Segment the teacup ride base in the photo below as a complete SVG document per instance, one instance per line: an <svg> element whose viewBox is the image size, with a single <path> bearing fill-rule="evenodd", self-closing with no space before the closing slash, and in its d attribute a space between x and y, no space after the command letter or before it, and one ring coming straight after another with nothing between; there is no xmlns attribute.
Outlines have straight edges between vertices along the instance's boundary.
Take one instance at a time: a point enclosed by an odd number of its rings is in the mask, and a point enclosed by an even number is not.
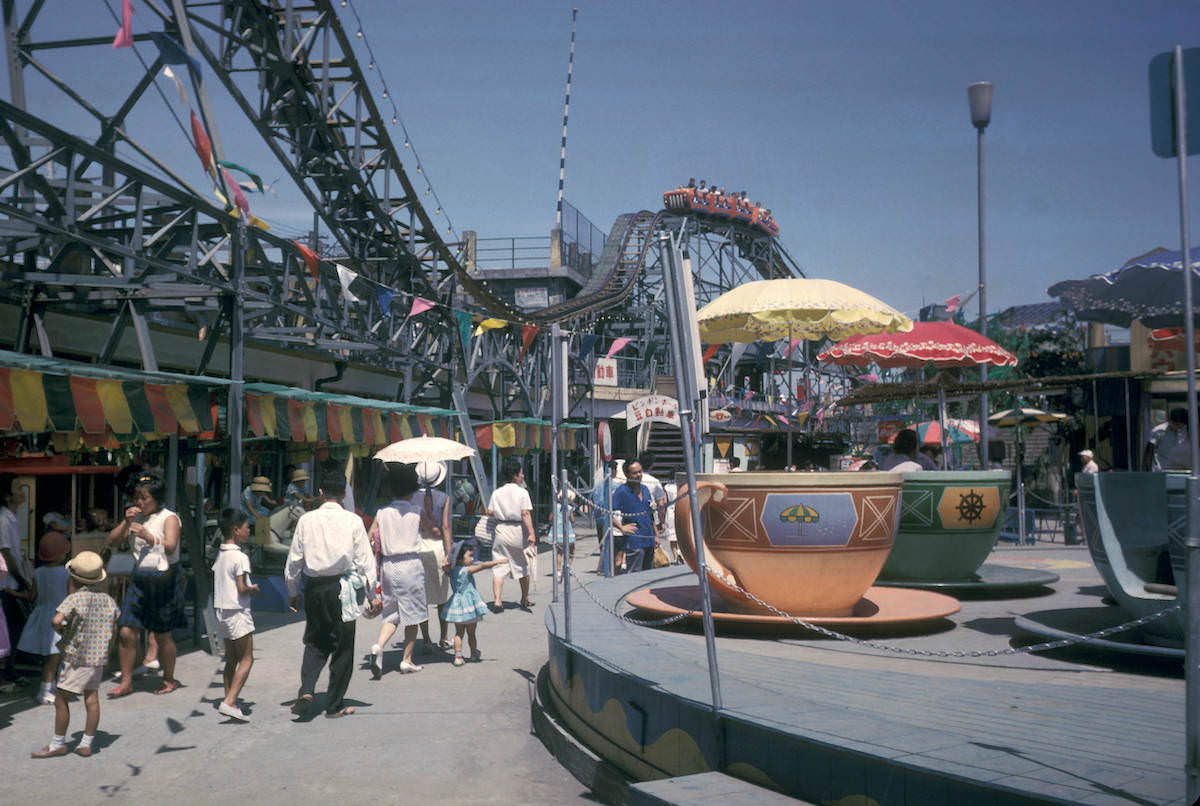
<svg viewBox="0 0 1200 806"><path fill-rule="evenodd" d="M793 616L797 620L839 632L882 634L912 634L917 631L934 631L942 626L945 618L958 612L962 605L953 597L933 592L884 587L871 587L857 602L850 614L842 616ZM637 591L624 598L626 603L647 614L666 617L689 613L683 621L697 623L702 619L699 584L688 583L670 586L658 586ZM752 612L731 608L724 598L714 592L711 596L713 620L719 628L732 630L757 627L769 628L774 633L808 631L791 617L778 615L768 610Z"/></svg>
<svg viewBox="0 0 1200 806"><path fill-rule="evenodd" d="M1138 627L1101 638L1088 637L1093 633L1119 625L1129 620L1129 615L1119 607L1103 606L1087 608L1075 608L1035 612L1016 616L1014 624L1021 630L1051 641L1066 639L1076 640L1079 646L1103 652L1182 662L1187 654L1181 645L1171 645L1160 637L1149 635Z"/></svg>
<svg viewBox="0 0 1200 806"><path fill-rule="evenodd" d="M1008 471L926 471L905 473L899 526L892 550L880 573L878 584L977 595L1037 592L1060 579L1056 574L1036 570L984 564L996 544L1007 503L1010 480Z"/></svg>
<svg viewBox="0 0 1200 806"><path fill-rule="evenodd" d="M918 591L893 592L871 586L890 552L899 518L901 474L882 472L848 472L811 474L779 473L702 474L697 477L698 500L705 517L705 559L715 615L723 620L789 623L792 617L816 624L825 619L843 626L868 620L900 623L941 618L958 610L958 601L940 594ZM668 594L658 589L638 592L626 599L633 605L656 612L688 612L670 599L686 595L681 587ZM675 513L680 552L693 571L697 571L696 548L692 536L690 506L676 505ZM680 496L687 492L686 476L678 477Z"/></svg>

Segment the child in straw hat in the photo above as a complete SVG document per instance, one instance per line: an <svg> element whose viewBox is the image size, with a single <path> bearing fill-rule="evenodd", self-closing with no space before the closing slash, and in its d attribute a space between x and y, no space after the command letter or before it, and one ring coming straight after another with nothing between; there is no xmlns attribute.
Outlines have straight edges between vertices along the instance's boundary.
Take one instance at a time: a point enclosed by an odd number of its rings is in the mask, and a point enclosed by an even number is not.
<svg viewBox="0 0 1200 806"><path fill-rule="evenodd" d="M92 755L92 743L99 723L100 706L98 693L104 665L107 659L119 611L117 604L108 594L90 588L106 579L103 559L94 552L84 551L68 562L66 568L70 577L69 594L57 608L52 625L62 636L59 646L62 654L55 705L54 736L50 744L32 752L32 758L48 758L67 754L66 735L70 720L69 703L78 695L84 696L86 715L84 734L74 752L85 757Z"/></svg>

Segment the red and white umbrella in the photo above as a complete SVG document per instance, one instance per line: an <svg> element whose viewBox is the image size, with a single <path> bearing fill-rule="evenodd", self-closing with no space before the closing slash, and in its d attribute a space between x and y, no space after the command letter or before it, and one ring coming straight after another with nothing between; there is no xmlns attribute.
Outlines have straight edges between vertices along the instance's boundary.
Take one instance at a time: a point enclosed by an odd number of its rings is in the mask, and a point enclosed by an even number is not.
<svg viewBox="0 0 1200 806"><path fill-rule="evenodd" d="M852 336L822 351L817 360L844 365L864 365L872 362L883 368L918 368L930 362L939 367L972 366L986 363L995 366L1016 366L1018 358L993 341L976 332L951 322L917 322L909 332L883 333Z"/></svg>
<svg viewBox="0 0 1200 806"><path fill-rule="evenodd" d="M864 365L872 362L883 368L920 368L931 362L938 367L962 367L986 364L999 367L1017 365L1018 358L993 341L976 332L951 322L916 322L911 331L852 336L821 352L817 360L844 365ZM948 423L944 393L938 392L938 420ZM938 437L943 449L943 462L947 461L946 452L946 431L942 430ZM972 438L978 440L979 430L976 426Z"/></svg>

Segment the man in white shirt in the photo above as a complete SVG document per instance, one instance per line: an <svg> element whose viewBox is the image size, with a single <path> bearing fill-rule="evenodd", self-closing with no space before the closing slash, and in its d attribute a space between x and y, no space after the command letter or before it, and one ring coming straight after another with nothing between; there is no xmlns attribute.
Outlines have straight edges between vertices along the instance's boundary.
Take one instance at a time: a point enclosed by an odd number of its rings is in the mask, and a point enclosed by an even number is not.
<svg viewBox="0 0 1200 806"><path fill-rule="evenodd" d="M657 478L649 472L656 462L655 454L647 452L637 458L642 467L642 484L649 489L655 517L655 522L661 531L665 514L665 508L667 497L664 486Z"/></svg>
<svg viewBox="0 0 1200 806"><path fill-rule="evenodd" d="M1186 470L1190 468L1190 446L1188 430L1188 417L1185 409L1175 408L1170 411L1168 421L1152 428L1144 453L1144 465L1147 469L1155 471L1174 470Z"/></svg>
<svg viewBox="0 0 1200 806"><path fill-rule="evenodd" d="M1094 454L1092 450L1088 449L1083 449L1078 454L1083 462L1081 470L1082 473L1094 474L1099 472L1099 466L1094 460Z"/></svg>
<svg viewBox="0 0 1200 806"><path fill-rule="evenodd" d="M330 668L325 716L335 718L354 713L354 707L344 705L344 697L352 671L356 622L342 620L341 578L355 572L364 578L371 598L369 611L378 612L382 602L375 596L376 582L375 564L368 538L360 518L342 507L341 501L345 494L346 480L340 464L332 462L322 467L320 484L321 506L301 516L296 526L285 569L285 582L288 588L290 609L296 613L301 602L301 585L303 581L306 623L300 689L291 711L297 714L304 714L311 704L317 679L327 660Z"/></svg>
<svg viewBox="0 0 1200 806"><path fill-rule="evenodd" d="M15 477L10 474L0 474L0 555L8 569L7 574L0 574L0 602L4 610L0 616L6 619L8 635L12 646L16 646L25 623L24 612L17 599L28 597L30 571L22 549L22 535L16 512L25 501L24 491L15 486ZM14 663L16 652L12 650L4 660L4 677L11 679L15 678Z"/></svg>

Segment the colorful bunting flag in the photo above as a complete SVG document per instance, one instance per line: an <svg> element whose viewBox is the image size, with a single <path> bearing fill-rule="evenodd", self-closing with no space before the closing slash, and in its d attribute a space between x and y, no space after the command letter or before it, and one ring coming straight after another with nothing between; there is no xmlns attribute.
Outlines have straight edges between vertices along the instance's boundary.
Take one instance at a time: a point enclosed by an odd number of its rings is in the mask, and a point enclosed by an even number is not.
<svg viewBox="0 0 1200 806"><path fill-rule="evenodd" d="M478 336L488 331L506 326L509 322L496 318L489 318L482 321L477 327L473 335Z"/></svg>
<svg viewBox="0 0 1200 806"><path fill-rule="evenodd" d="M619 337L612 342L608 351L605 356L607 358L611 358L616 353L630 343L631 339L627 337Z"/></svg>
<svg viewBox="0 0 1200 806"><path fill-rule="evenodd" d="M578 355L581 361L586 361L593 353L599 338L596 334L585 334L580 336L580 347Z"/></svg>
<svg viewBox="0 0 1200 806"><path fill-rule="evenodd" d="M335 268L337 272L344 296L349 302L356 303L360 302L360 299L350 291L350 283L359 276L355 272L340 264L335 264Z"/></svg>
<svg viewBox="0 0 1200 806"><path fill-rule="evenodd" d="M516 360L519 363L531 346L540 328L534 325L522 325L522 348Z"/></svg>
<svg viewBox="0 0 1200 806"><path fill-rule="evenodd" d="M131 25L131 18L133 11L131 0L122 0L122 19L120 27L112 43L112 49L132 47L133 43L133 39Z"/></svg>
<svg viewBox="0 0 1200 806"><path fill-rule="evenodd" d="M197 75L201 75L203 71L199 61L187 54L182 45L168 34L161 32L150 32L150 36L158 49L163 62L170 65L186 65Z"/></svg>
<svg viewBox="0 0 1200 806"><path fill-rule="evenodd" d="M714 357L720 348L721 344L712 344L707 347L702 358L702 363L706 363Z"/></svg>
<svg viewBox="0 0 1200 806"><path fill-rule="evenodd" d="M947 314L953 313L959 306L961 302L961 293L948 298L945 302L946 310Z"/></svg>
<svg viewBox="0 0 1200 806"><path fill-rule="evenodd" d="M185 106L190 106L190 102L188 96L182 83L169 65L163 67L163 74L172 80L176 87L182 103Z"/></svg>
<svg viewBox="0 0 1200 806"><path fill-rule="evenodd" d="M426 299L418 297L414 297L407 319L410 318L435 307L436 303Z"/></svg>
<svg viewBox="0 0 1200 806"><path fill-rule="evenodd" d="M219 160L218 164L223 167L239 171L249 177L259 193L264 192L264 187L260 177L248 169L234 162L226 160ZM241 182L237 184L241 187Z"/></svg>
<svg viewBox="0 0 1200 806"><path fill-rule="evenodd" d="M465 311L454 311L464 351L469 349L471 317L469 312Z"/></svg>
<svg viewBox="0 0 1200 806"><path fill-rule="evenodd" d="M222 175L228 188L233 195L236 206L243 214L249 216L249 205L247 200L239 185L235 182L230 174L226 170L222 169Z"/></svg>
<svg viewBox="0 0 1200 806"><path fill-rule="evenodd" d="M312 249L298 241L292 240L300 252L309 271L314 279L319 279L319 257Z"/></svg>
<svg viewBox="0 0 1200 806"><path fill-rule="evenodd" d="M391 316L390 306L394 296L394 292L390 289L381 285L376 285L375 288L378 302L382 311L382 315L387 316Z"/></svg>
<svg viewBox="0 0 1200 806"><path fill-rule="evenodd" d="M194 110L190 114L192 131L195 150L206 172L211 172L213 163L211 142Z"/></svg>

